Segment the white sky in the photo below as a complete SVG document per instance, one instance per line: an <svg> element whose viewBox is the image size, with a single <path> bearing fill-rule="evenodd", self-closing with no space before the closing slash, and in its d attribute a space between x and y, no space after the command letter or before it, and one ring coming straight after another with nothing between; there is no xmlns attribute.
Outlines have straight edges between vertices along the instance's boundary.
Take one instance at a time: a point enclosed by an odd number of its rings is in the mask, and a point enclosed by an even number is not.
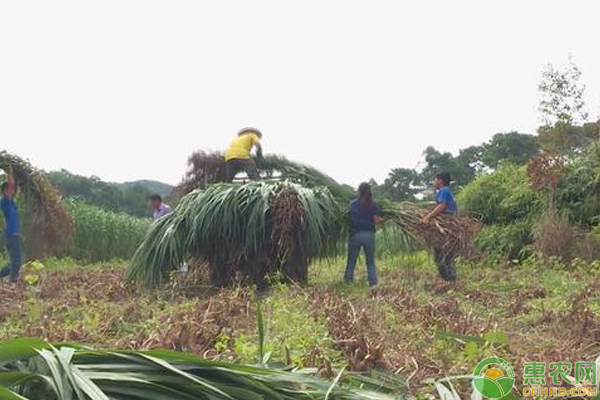
<svg viewBox="0 0 600 400"><path fill-rule="evenodd" d="M592 0L426 1L277 0L201 1L16 1L0 0L0 147L30 159L35 165L47 169L65 168L73 172L118 181L148 178L176 184L185 171L187 156L195 149L223 149L241 126L256 126L264 132L264 150L315 166L343 182L354 184L373 177L380 181L393 166L416 167L427 144L450 151L489 139L494 133L512 130L533 133L538 123L536 88L545 62L563 63L570 52L583 72L592 117L600 115L600 2Z"/></svg>

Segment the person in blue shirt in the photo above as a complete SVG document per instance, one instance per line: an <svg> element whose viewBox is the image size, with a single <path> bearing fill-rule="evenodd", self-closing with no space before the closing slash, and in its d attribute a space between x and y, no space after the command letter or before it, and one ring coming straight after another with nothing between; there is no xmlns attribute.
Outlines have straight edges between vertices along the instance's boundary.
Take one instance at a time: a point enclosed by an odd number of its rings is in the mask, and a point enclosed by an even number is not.
<svg viewBox="0 0 600 400"><path fill-rule="evenodd" d="M350 203L350 234L348 246L348 256L344 279L346 283L352 283L354 280L354 272L361 249L364 249L367 264L368 280L370 286L375 287L378 282L375 261L375 230L376 224L382 223L381 212L378 206L373 202L371 188L368 183L363 183L359 186L358 197Z"/></svg>
<svg viewBox="0 0 600 400"><path fill-rule="evenodd" d="M10 166L7 170L7 180L2 184L1 189L2 196L0 200L0 207L4 216L6 224L6 245L10 260L9 264L0 270L0 279L10 275L11 282L16 283L18 279L19 272L21 265L22 252L21 247L21 241L19 233L19 218L18 209L15 200L17 189L12 169Z"/></svg>
<svg viewBox="0 0 600 400"><path fill-rule="evenodd" d="M450 188L451 177L449 173L440 173L435 177L434 182L436 189L436 207L423 218L423 224L429 224L434 219L442 215L456 216L458 212L456 202ZM456 281L456 276L454 262L455 256L451 251L439 249L434 249L434 256L441 277L447 281Z"/></svg>

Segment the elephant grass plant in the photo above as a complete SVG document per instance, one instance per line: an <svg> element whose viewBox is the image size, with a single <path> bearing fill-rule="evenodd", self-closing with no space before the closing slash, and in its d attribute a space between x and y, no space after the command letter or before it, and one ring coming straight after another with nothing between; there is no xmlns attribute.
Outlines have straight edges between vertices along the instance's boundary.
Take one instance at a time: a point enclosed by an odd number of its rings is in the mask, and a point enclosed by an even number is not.
<svg viewBox="0 0 600 400"><path fill-rule="evenodd" d="M143 352L108 350L95 350L73 345L53 345L37 339L19 339L0 344L0 400L212 400L391 400L401 398L359 388L358 381L346 383L341 380L341 373L333 383L299 371L294 371L210 361L194 355L164 351L149 351ZM364 387L365 381L360 384Z"/></svg>

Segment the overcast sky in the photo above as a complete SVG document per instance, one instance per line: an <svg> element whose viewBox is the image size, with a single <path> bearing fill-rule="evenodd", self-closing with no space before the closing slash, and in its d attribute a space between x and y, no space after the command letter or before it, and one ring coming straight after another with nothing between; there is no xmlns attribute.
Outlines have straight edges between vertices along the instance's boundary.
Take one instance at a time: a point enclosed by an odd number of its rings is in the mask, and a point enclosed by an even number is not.
<svg viewBox="0 0 600 400"><path fill-rule="evenodd" d="M592 117L600 115L600 1L452 1L248 0L190 1L0 1L0 148L28 158L42 169L61 169L114 181L148 178L177 184L185 170L187 156L196 149L224 149L240 127L255 126L264 132L264 151L313 165L341 181L353 184L374 177L380 181L393 166L417 167L425 146L451 151L489 139L494 133L515 130L533 134L539 121L537 85L546 62L565 63L570 52L581 69L588 88L588 104Z"/></svg>

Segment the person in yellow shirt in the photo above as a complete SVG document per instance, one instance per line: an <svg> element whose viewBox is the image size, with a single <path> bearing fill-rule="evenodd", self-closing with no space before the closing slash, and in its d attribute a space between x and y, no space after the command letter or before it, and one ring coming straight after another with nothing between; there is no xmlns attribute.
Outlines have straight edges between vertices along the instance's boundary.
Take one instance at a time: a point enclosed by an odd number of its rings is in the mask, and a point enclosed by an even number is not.
<svg viewBox="0 0 600 400"><path fill-rule="evenodd" d="M228 182L232 182L235 177L239 172L244 171L251 180L258 180L260 178L255 161L251 157L251 150L256 147L256 155L258 158L262 157L262 149L260 141L262 138L262 134L259 130L252 128L245 128L240 131L235 139L233 139L225 154L226 166L226 174Z"/></svg>

